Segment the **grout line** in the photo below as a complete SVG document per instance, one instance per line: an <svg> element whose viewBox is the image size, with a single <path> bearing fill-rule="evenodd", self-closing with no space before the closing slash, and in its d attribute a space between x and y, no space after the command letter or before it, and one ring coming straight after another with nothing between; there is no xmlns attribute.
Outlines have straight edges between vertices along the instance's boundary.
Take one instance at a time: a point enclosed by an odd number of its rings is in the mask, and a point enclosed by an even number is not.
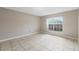
<svg viewBox="0 0 79 59"><path fill-rule="evenodd" d="M13 47L11 41L9 41L11 47L11 51L13 51Z"/></svg>
<svg viewBox="0 0 79 59"><path fill-rule="evenodd" d="M19 40L17 41L20 46L24 49L25 52L26 50L22 45Z"/></svg>
<svg viewBox="0 0 79 59"><path fill-rule="evenodd" d="M40 39L44 39L44 38L37 39L40 41L39 46L43 47L44 49L47 49L47 51L56 51L52 49L47 48L46 46L43 45L41 45L41 42ZM20 40L16 39L17 42L18 44L24 51L27 51L26 48L22 44ZM78 51L76 50L76 44L77 42L76 41L72 41L73 44L73 50L70 51ZM13 49L13 46L11 42L13 42L13 41L8 41L10 45L10 47L12 51L16 51ZM64 50L65 48L62 49L61 51L67 51L67 50ZM0 43L0 51L1 51L1 43ZM60 51L60 50L57 50L57 51ZM35 39L37 36L35 38L32 39ZM34 43L34 42L31 42ZM63 46L64 47L64 45ZM48 37L49 37L49 36ZM22 40L22 39L21 40ZM67 44L67 43L66 43ZM68 50L69 51L69 50Z"/></svg>
<svg viewBox="0 0 79 59"><path fill-rule="evenodd" d="M0 52L1 50L1 42L0 44Z"/></svg>

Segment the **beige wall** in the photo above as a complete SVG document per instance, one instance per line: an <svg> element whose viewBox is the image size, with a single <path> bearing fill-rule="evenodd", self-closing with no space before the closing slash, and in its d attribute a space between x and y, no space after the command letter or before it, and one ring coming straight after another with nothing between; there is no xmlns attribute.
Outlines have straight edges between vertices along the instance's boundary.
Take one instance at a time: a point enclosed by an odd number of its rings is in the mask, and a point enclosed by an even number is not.
<svg viewBox="0 0 79 59"><path fill-rule="evenodd" d="M77 12L79 11L76 10L74 11L70 11L57 14L45 16L41 17L41 32L43 33L47 33L59 36L66 37L74 39L77 39L78 35L78 17ZM47 26L46 21L47 18L56 17L57 16L63 16L64 17L64 21L63 32L61 32L51 31L47 30Z"/></svg>
<svg viewBox="0 0 79 59"><path fill-rule="evenodd" d="M12 37L24 35L32 33L39 32L40 30L40 18L36 16L31 15L18 12L6 9L2 8L0 8L0 40L5 39Z"/></svg>
<svg viewBox="0 0 79 59"><path fill-rule="evenodd" d="M78 43L79 41L79 9L78 11Z"/></svg>
<svg viewBox="0 0 79 59"><path fill-rule="evenodd" d="M40 32L40 17L35 16L23 13L10 10L2 8L0 8L0 40L5 39L12 37L24 35L37 32ZM74 39L78 37L78 32L79 34L78 30L79 26L78 28L79 22L78 24L79 20L78 22L79 18L78 20L79 13L78 15L79 12L76 10L74 11L64 12L62 13L51 15L41 17L41 31L42 33L46 33L55 35L65 37L73 38ZM64 18L64 23L63 32L50 31L48 30L47 29L46 19L52 17L56 17L57 16L63 16Z"/></svg>

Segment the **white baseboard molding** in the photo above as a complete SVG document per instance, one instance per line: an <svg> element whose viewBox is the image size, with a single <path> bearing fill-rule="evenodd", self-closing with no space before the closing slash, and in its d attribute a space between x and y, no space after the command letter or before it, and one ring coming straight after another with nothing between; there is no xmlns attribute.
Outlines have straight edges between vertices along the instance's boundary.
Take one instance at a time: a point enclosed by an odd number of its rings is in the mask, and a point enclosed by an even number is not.
<svg viewBox="0 0 79 59"><path fill-rule="evenodd" d="M23 37L28 36L39 33L40 32L34 32L36 33L32 33L24 35L17 36L5 39L1 39L0 42L2 42L10 40L19 38ZM60 37L72 39L75 40L73 39L78 40L78 38L74 38L69 36L58 36ZM52 35L54 34L50 34L48 33L44 32L40 34L47 34ZM55 35L53 36L57 36L59 35Z"/></svg>
<svg viewBox="0 0 79 59"><path fill-rule="evenodd" d="M61 35L56 35L51 33L45 32L43 32L43 34L47 34L57 36L64 38L75 40L78 40L78 38L76 38L66 34L67 35L64 34L60 36Z"/></svg>
<svg viewBox="0 0 79 59"><path fill-rule="evenodd" d="M23 37L28 36L39 33L40 32L34 32L36 33L32 33L24 35L17 36L5 39L0 40L0 42L2 42L10 40L19 38Z"/></svg>
<svg viewBox="0 0 79 59"><path fill-rule="evenodd" d="M69 36L68 35L64 37L75 40L78 40L78 38Z"/></svg>

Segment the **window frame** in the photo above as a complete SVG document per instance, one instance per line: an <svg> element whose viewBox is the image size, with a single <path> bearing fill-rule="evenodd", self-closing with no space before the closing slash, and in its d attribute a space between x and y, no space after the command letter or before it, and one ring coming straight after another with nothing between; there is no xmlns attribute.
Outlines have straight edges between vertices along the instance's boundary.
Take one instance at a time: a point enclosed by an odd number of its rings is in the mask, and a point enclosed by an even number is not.
<svg viewBox="0 0 79 59"><path fill-rule="evenodd" d="M64 17L62 16L58 16L54 17L47 18L47 30L50 31L62 32L63 32L64 28L63 29L64 25ZM48 20L51 18L57 18L55 17L62 17L63 21L62 26L62 31L59 30L59 31L54 30L50 30L49 27Z"/></svg>

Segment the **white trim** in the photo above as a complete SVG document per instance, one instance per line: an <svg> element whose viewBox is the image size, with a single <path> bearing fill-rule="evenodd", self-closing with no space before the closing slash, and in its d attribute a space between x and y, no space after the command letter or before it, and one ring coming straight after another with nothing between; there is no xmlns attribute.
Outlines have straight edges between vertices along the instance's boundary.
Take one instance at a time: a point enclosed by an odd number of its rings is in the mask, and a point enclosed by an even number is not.
<svg viewBox="0 0 79 59"><path fill-rule="evenodd" d="M9 38L0 40L0 42L3 42L9 40L15 39L23 37L28 36L39 33L40 32L36 32L34 33L33 33L22 35Z"/></svg>
<svg viewBox="0 0 79 59"><path fill-rule="evenodd" d="M70 39L74 40L78 40L78 38L71 36L73 35L65 34L59 35L47 32L42 32L45 34L47 34L57 36Z"/></svg>
<svg viewBox="0 0 79 59"><path fill-rule="evenodd" d="M75 40L73 39L78 40L78 38L70 36L71 35L66 35L64 36L70 39L72 39Z"/></svg>

